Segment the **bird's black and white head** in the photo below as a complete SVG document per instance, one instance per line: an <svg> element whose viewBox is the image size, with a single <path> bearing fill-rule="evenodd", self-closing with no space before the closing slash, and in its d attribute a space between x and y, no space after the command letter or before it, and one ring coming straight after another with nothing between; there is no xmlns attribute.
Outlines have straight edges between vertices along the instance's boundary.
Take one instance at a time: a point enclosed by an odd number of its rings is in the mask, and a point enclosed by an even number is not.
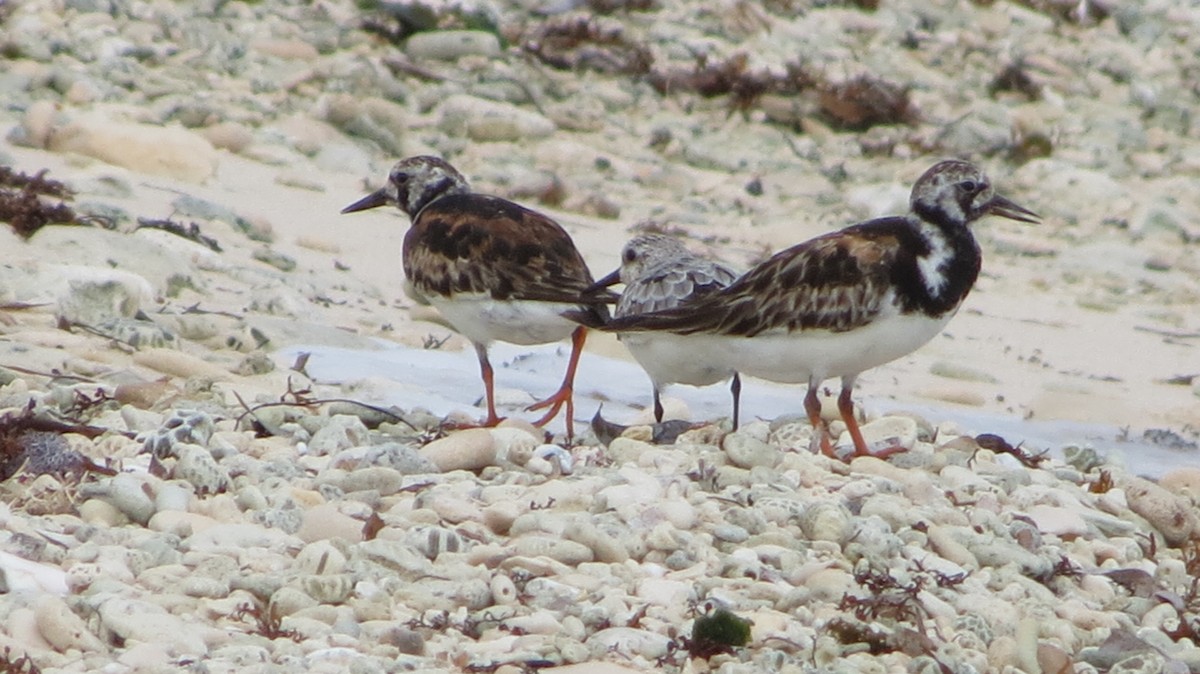
<svg viewBox="0 0 1200 674"><path fill-rule="evenodd" d="M415 217L424 208L437 199L447 195L470 193L468 181L452 166L441 158L423 155L407 158L397 162L390 172L386 185L343 209L342 213L350 213L374 208L390 204L396 206L411 217Z"/></svg>
<svg viewBox="0 0 1200 674"><path fill-rule="evenodd" d="M941 161L929 169L915 183L910 198L910 206L913 212L925 221L954 226L965 226L990 213L1011 219L1027 222L1037 222L1038 215L996 193L984 172L969 162L958 160Z"/></svg>

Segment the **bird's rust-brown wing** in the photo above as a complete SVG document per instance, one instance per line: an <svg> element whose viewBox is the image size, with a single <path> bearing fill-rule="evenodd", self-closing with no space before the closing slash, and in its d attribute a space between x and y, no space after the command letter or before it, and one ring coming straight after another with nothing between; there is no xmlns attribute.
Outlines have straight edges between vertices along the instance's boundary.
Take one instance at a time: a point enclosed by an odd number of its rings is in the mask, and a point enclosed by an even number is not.
<svg viewBox="0 0 1200 674"><path fill-rule="evenodd" d="M789 332L817 329L839 332L851 330L869 322L884 309L900 249L897 228L885 219L872 222L870 227L855 226L807 241L780 252L746 273L724 289L694 298L673 309L615 318L605 328L614 331L660 330L681 334L703 333L750 337L768 331L782 330Z"/></svg>
<svg viewBox="0 0 1200 674"><path fill-rule="evenodd" d="M594 282L589 269L566 231L549 217L498 197L468 194L442 197L418 213L404 239L403 264L406 275L419 292L429 295L486 294L497 300L527 300L585 304L587 315L571 317L585 324L606 320L607 312L603 305L611 296L584 292Z"/></svg>

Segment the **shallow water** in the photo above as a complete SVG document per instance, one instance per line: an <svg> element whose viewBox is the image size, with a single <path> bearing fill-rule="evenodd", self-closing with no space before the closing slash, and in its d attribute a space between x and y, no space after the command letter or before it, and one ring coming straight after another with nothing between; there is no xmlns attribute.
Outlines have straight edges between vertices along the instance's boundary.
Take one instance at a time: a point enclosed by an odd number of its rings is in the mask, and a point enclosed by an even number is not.
<svg viewBox="0 0 1200 674"><path fill-rule="evenodd" d="M290 364L300 352L310 353L306 371L320 384L359 384L353 397L367 403L411 408L423 407L440 416L457 410L482 414L482 385L474 351L417 350L381 340L379 350L362 350L323 346L290 346L276 353L277 361ZM870 414L904 412L916 414L936 425L948 421L970 434L993 433L1031 452L1048 451L1061 458L1063 446L1093 447L1099 454L1137 474L1156 479L1175 467L1200 466L1200 451L1168 448L1142 439L1144 429L1122 429L1115 426L1069 421L1028 420L967 407L879 398L856 396ZM627 423L652 400L649 380L636 364L589 353L580 362L575 385L576 423L587 423L602 404L605 418L618 423ZM525 347L497 343L489 350L498 392L512 388L541 398L556 390L567 362L568 346ZM774 419L785 414L802 415L803 388L744 377L742 396L743 423L753 418ZM684 398L694 418L718 418L730 415L730 396L727 383L703 388L669 386L664 395ZM562 430L561 418L550 424L551 430Z"/></svg>

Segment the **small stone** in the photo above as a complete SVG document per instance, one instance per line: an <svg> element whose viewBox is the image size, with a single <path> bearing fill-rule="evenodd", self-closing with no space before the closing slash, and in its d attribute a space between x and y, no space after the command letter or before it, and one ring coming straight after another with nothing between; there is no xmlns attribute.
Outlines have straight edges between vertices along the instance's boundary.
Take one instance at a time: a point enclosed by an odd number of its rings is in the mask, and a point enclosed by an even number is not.
<svg viewBox="0 0 1200 674"><path fill-rule="evenodd" d="M574 526L567 526L565 533L568 539L586 546L591 550L596 561L607 563L624 563L630 558L627 548L621 540L602 531L587 521L577 521Z"/></svg>
<svg viewBox="0 0 1200 674"><path fill-rule="evenodd" d="M726 435L722 443L722 447L732 464L739 467L748 469L761 466L769 468L774 467L780 460L780 451L771 445L751 436L736 432Z"/></svg>
<svg viewBox="0 0 1200 674"><path fill-rule="evenodd" d="M497 574L491 579L490 586L494 603L498 606L508 606L517 604L519 599L516 587L512 580L509 576L502 574Z"/></svg>
<svg viewBox="0 0 1200 674"><path fill-rule="evenodd" d="M161 459L179 456L178 447L185 444L195 447L206 447L214 431L214 421L210 415L202 411L174 409L156 430L144 439L143 450Z"/></svg>
<svg viewBox="0 0 1200 674"><path fill-rule="evenodd" d="M86 483L80 486L79 495L86 498L99 498L111 504L132 521L145 526L156 511L150 487L145 479L130 473L121 473L109 479L93 483Z"/></svg>
<svg viewBox="0 0 1200 674"><path fill-rule="evenodd" d="M310 43L297 39L281 39L259 38L251 41L249 46L252 50L275 57L286 60L312 61L319 56L317 49Z"/></svg>
<svg viewBox="0 0 1200 674"><path fill-rule="evenodd" d="M1071 538L1086 535L1088 531L1088 526L1082 515L1075 510L1069 508L1037 504L1030 508L1027 514L1033 521L1041 533L1054 535L1063 538Z"/></svg>
<svg viewBox="0 0 1200 674"><path fill-rule="evenodd" d="M800 516L799 521L801 528L808 539L834 542L840 545L853 533L850 514L844 506L836 503L825 501L812 503Z"/></svg>
<svg viewBox="0 0 1200 674"><path fill-rule="evenodd" d="M87 652L103 652L106 646L88 628L85 622L69 608L63 600L53 595L43 595L36 600L34 608L38 631L47 642L57 650L64 653L71 649Z"/></svg>
<svg viewBox="0 0 1200 674"><path fill-rule="evenodd" d="M439 125L442 130L451 135L468 137L476 142L514 142L549 137L556 129L555 123L540 114L510 104L482 99L462 94L449 96L440 106L441 118Z"/></svg>
<svg viewBox="0 0 1200 674"><path fill-rule="evenodd" d="M133 354L132 359L137 364L165 374L186 379L205 379L213 381L227 381L233 378L226 369L196 356L172 349L152 348L142 350Z"/></svg>
<svg viewBox="0 0 1200 674"><path fill-rule="evenodd" d="M592 551L587 546L573 541L536 535L526 535L516 539L513 544L513 554L530 557L548 557L569 566L576 566L583 563L594 561L595 557Z"/></svg>
<svg viewBox="0 0 1200 674"><path fill-rule="evenodd" d="M214 599L228 596L231 588L229 583L220 579L203 576L192 575L183 579L178 586L178 591L187 596Z"/></svg>
<svg viewBox="0 0 1200 674"><path fill-rule="evenodd" d="M173 470L173 478L192 484L196 489L196 493L201 495L221 493L227 490L230 484L229 474L218 464L209 451L197 445L184 443L175 445L175 451L179 459Z"/></svg>
<svg viewBox="0 0 1200 674"><path fill-rule="evenodd" d="M43 99L32 103L26 110L22 120L22 127L23 132L20 144L28 147L32 147L41 149L47 146L50 136L58 123L60 114L59 106L55 102Z"/></svg>
<svg viewBox="0 0 1200 674"><path fill-rule="evenodd" d="M314 433L308 444L309 452L317 456L323 456L330 455L349 448L363 445L368 443L369 431L359 417L350 415L337 415L332 417Z"/></svg>
<svg viewBox="0 0 1200 674"><path fill-rule="evenodd" d="M601 659L615 654L624 657L639 657L652 663L668 654L671 641L667 636L646 630L624 627L611 627L594 633L587 639L586 644L595 659Z"/></svg>
<svg viewBox="0 0 1200 674"><path fill-rule="evenodd" d="M73 325L95 327L116 319L133 317L153 297L154 291L145 279L132 273L120 270L98 270L90 272L81 272L67 281L66 291L57 299L56 314L59 319Z"/></svg>
<svg viewBox="0 0 1200 674"><path fill-rule="evenodd" d="M296 533L297 537L306 542L335 539L357 542L363 540L363 522L342 513L335 504L330 503L316 506L305 510L300 528Z"/></svg>
<svg viewBox="0 0 1200 674"><path fill-rule="evenodd" d="M500 55L500 44L496 35L488 32L467 30L444 30L440 31L426 31L413 34L405 41L404 50L412 59L431 59L451 61L464 56L474 55L492 57Z"/></svg>
<svg viewBox="0 0 1200 674"><path fill-rule="evenodd" d="M442 472L458 470L477 471L494 464L496 456L496 445L491 431L487 429L470 429L457 432L430 443L421 448L420 455L429 460Z"/></svg>
<svg viewBox="0 0 1200 674"><path fill-rule="evenodd" d="M200 132L214 147L236 153L240 153L246 150L254 141L253 133L246 127L241 124L233 122L221 122L204 128Z"/></svg>
<svg viewBox="0 0 1200 674"><path fill-rule="evenodd" d="M98 606L98 612L101 624L121 639L159 645L176 655L202 656L209 652L199 631L192 629L180 618L151 602L121 597L111 597Z"/></svg>
<svg viewBox="0 0 1200 674"><path fill-rule="evenodd" d="M860 430L868 447L874 451L890 448L903 448L910 451L916 444L919 433L918 423L912 418L900 416L886 416L861 425ZM839 444L853 444L848 432L839 439Z"/></svg>
<svg viewBox="0 0 1200 674"><path fill-rule="evenodd" d="M319 105L318 114L323 116L326 121L350 135L360 137L373 142L385 151L395 155L404 155L404 136L411 124L410 115L405 108L394 102L375 97L356 97L345 93L324 98ZM317 151L317 163L328 170L332 170L335 165L357 165L365 160L368 166L371 162L355 147L327 144Z"/></svg>
<svg viewBox="0 0 1200 674"><path fill-rule="evenodd" d="M271 595L269 607L273 614L279 617L290 616L300 611L311 608L320 604L317 600L300 590L289 586L280 588Z"/></svg>
<svg viewBox="0 0 1200 674"><path fill-rule="evenodd" d="M405 483L405 478L403 474L391 468L367 466L350 471L337 481L337 485L346 493L365 491L374 491L383 496L389 496L398 492L402 489Z"/></svg>
<svg viewBox="0 0 1200 674"><path fill-rule="evenodd" d="M83 116L57 128L49 138L48 149L61 153L76 153L147 174L168 177L195 183L203 182L215 173L218 162L216 151L210 143L197 134L182 128L133 123L115 122L100 116Z"/></svg>
<svg viewBox="0 0 1200 674"><path fill-rule="evenodd" d="M362 461L363 465L369 465L392 468L404 475L411 475L433 473L439 472L437 466L431 461L422 455L418 449L409 445L392 442L371 447L363 457Z"/></svg>
<svg viewBox="0 0 1200 674"><path fill-rule="evenodd" d="M354 587L354 578L348 574L337 574L335 575L313 575L303 576L300 580L302 589L306 594L322 604L341 604L351 597Z"/></svg>
<svg viewBox="0 0 1200 674"><path fill-rule="evenodd" d="M1124 490L1131 510L1144 518L1162 534L1167 542L1172 545L1180 545L1189 539L1195 532L1200 531L1200 518L1187 499L1175 495L1160 486L1142 478L1132 477L1120 485Z"/></svg>

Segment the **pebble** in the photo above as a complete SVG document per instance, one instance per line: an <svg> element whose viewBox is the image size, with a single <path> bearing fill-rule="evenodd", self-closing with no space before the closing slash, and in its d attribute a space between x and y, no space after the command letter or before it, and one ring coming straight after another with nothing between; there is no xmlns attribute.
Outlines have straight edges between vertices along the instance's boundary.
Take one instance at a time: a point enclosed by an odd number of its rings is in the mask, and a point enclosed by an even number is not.
<svg viewBox="0 0 1200 674"><path fill-rule="evenodd" d="M421 456L433 463L440 472L447 472L458 470L477 471L492 465L496 459L496 444L492 434L488 429L469 429L454 433L426 445L420 449Z"/></svg>
<svg viewBox="0 0 1200 674"><path fill-rule="evenodd" d="M64 653L70 650L88 652L103 652L106 646L88 628L87 624L73 612L63 600L53 595L42 595L33 606L38 631L44 640L58 651Z"/></svg>
<svg viewBox="0 0 1200 674"><path fill-rule="evenodd" d="M1143 517L1160 532L1169 544L1178 545L1189 539L1195 532L1200 531L1200 517L1193 506L1187 499L1174 495L1162 487L1142 478L1131 477L1122 485L1130 510Z"/></svg>
<svg viewBox="0 0 1200 674"><path fill-rule="evenodd" d="M443 30L417 33L405 40L404 51L413 59L428 59L452 61L464 56L475 56L494 57L500 54L500 42L495 34L482 31L458 30Z"/></svg>
<svg viewBox="0 0 1200 674"><path fill-rule="evenodd" d="M760 466L770 468L775 466L779 462L780 453L778 449L763 441L750 436L735 432L725 436L722 442L722 448L733 465L748 469Z"/></svg>
<svg viewBox="0 0 1200 674"><path fill-rule="evenodd" d="M114 320L134 316L153 295L153 291L146 280L136 275L116 270L79 270L67 283L66 291L58 297L56 313L61 320L70 324L97 327Z"/></svg>
<svg viewBox="0 0 1200 674"><path fill-rule="evenodd" d="M149 481L128 473L123 473L109 479L82 485L79 494L85 498L98 498L110 504L131 520L144 526L156 512L156 506L151 495L152 489Z"/></svg>
<svg viewBox="0 0 1200 674"><path fill-rule="evenodd" d="M103 601L96 608L101 624L115 635L128 642L140 642L159 646L176 656L202 656L209 652L200 631L191 628L180 618L169 613L161 607L147 601L117 597L113 597Z"/></svg>
<svg viewBox="0 0 1200 674"><path fill-rule="evenodd" d="M310 542L326 540L342 540L356 542L363 539L363 522L342 513L336 504L322 504L304 510L300 527L296 534L299 539L306 542Z"/></svg>
<svg viewBox="0 0 1200 674"><path fill-rule="evenodd" d="M556 126L552 121L540 114L506 103L486 100L463 94L456 94L449 97L439 106L440 114L439 127L448 134L466 136L477 142L508 142L525 141L547 137L554 133Z"/></svg>
<svg viewBox="0 0 1200 674"><path fill-rule="evenodd" d="M307 443L309 451L316 456L322 456L334 454L341 451L366 444L368 435L368 430L359 417L350 415L335 415L324 422Z"/></svg>
<svg viewBox="0 0 1200 674"><path fill-rule="evenodd" d="M93 157L113 165L148 174L197 183L212 177L217 168L218 158L214 147L201 136L185 129L137 123L117 122L98 115L79 117L54 128L46 145L49 150L60 153L73 153Z"/></svg>
<svg viewBox="0 0 1200 674"><path fill-rule="evenodd" d="M173 478L191 483L198 495L214 494L226 491L230 484L229 474L220 466L209 451L197 445L182 443L176 445L174 449L179 459L173 470Z"/></svg>

